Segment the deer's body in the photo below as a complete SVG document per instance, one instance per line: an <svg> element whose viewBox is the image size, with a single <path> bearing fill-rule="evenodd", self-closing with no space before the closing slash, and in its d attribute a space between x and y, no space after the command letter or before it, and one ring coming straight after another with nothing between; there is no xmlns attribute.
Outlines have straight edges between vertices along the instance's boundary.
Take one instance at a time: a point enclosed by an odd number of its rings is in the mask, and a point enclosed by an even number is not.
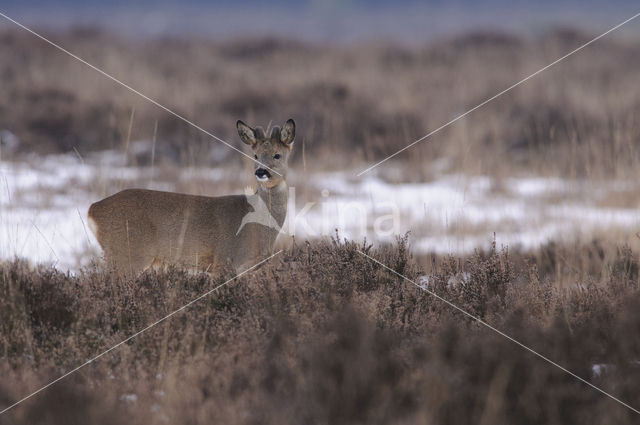
<svg viewBox="0 0 640 425"><path fill-rule="evenodd" d="M90 225L105 253L106 258L122 273L135 273L150 267L156 267L173 264L212 272L229 263L239 271L252 266L271 253L280 229L285 221L287 205L286 162L293 138L295 128L291 120L284 125L282 138L277 126L268 139L260 128L252 129L239 121L238 129L243 140L252 146L257 158L260 153L260 161L255 173L259 183L256 194L209 197L140 189L127 189L93 204L88 213ZM261 166L266 164L272 174Z"/></svg>

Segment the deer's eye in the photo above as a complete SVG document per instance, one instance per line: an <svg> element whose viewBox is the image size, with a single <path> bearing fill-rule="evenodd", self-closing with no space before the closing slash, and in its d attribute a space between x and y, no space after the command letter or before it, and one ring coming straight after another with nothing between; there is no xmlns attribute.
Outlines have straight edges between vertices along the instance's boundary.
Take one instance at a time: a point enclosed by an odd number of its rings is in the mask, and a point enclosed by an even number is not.
<svg viewBox="0 0 640 425"><path fill-rule="evenodd" d="M254 155L254 157L257 161L258 158L257 155Z"/></svg>
<svg viewBox="0 0 640 425"><path fill-rule="evenodd" d="M280 157L280 154L275 154L273 158L276 159L280 159L281 155Z"/></svg>

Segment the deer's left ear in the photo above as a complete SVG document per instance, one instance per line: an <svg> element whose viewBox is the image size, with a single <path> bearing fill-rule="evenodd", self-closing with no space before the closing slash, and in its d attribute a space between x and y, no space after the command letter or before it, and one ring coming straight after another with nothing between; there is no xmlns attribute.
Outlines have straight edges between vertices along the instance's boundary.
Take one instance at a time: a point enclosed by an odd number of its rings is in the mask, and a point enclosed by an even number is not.
<svg viewBox="0 0 640 425"><path fill-rule="evenodd" d="M289 118L286 122L280 131L280 141L289 147L291 147L295 137L295 124L293 120Z"/></svg>

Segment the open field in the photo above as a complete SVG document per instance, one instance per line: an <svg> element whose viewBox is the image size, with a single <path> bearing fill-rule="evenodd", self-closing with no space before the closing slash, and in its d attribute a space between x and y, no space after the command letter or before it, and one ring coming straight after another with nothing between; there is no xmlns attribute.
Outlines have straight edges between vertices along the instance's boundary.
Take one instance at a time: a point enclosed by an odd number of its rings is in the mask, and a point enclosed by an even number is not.
<svg viewBox="0 0 640 425"><path fill-rule="evenodd" d="M357 178L357 173L589 40L593 35L563 28L532 36L479 32L410 45L381 42L329 44L274 39L126 38L87 28L47 35L82 57L239 148L235 120L267 127L294 117L298 129L289 175L288 223L276 245L284 251L273 260L0 416L0 424L102 423L391 424L624 424L637 422L637 414L371 262L360 249L637 409L640 405L640 165L640 45L636 39L603 39L367 174ZM213 196L242 192L254 183L252 162L28 34L0 26L0 390L0 410L233 276L230 271L213 277L175 269L124 280L105 268L97 242L85 224L89 204L124 188L138 187Z"/></svg>
<svg viewBox="0 0 640 425"><path fill-rule="evenodd" d="M86 28L72 32L49 34L53 40L178 113L236 145L234 124L238 118L264 126L294 117L299 126L296 167L314 170L334 169L359 171L374 160L383 158L584 43L593 35L570 30L559 30L527 38L501 33L473 33L416 45L373 43L334 45L272 39L254 39L219 41L174 38L126 39ZM431 162L440 158L449 172L501 175L529 173L576 178L638 178L640 123L640 47L636 40L617 40L614 35L595 43L397 158L406 172L401 179L423 181L432 177ZM157 134L157 159L171 159L184 165L213 166L242 160L236 153L29 34L7 29L0 32L0 76L0 129L8 129L21 140L20 151L46 153L77 150L83 156L94 150L117 149L129 155L129 140L150 140Z"/></svg>
<svg viewBox="0 0 640 425"><path fill-rule="evenodd" d="M640 406L640 300L637 251L594 244L582 246L549 246L531 255L493 251L460 260L443 256L422 266L411 257L406 241L379 250L337 241L295 246L256 271L193 305L0 417L0 424L101 423L159 424L163 423L332 424L362 423L445 424L475 423L500 424L636 423L638 415L385 270L357 252L362 249L397 271L425 286L635 407ZM47 267L32 268L23 262L7 262L0 264L0 373L0 407L7 405L85 361L232 276L220 276L213 280L175 270L165 274L146 274L133 281L122 280L98 266L73 277Z"/></svg>
<svg viewBox="0 0 640 425"><path fill-rule="evenodd" d="M495 235L498 244L535 249L553 239L560 242L587 241L594 237L639 248L640 209L640 88L640 51L633 39L604 38L358 179L356 173L580 45L591 35L564 28L532 37L495 33L474 33L413 45L387 43L327 44L266 38L218 41L178 38L127 39L88 28L49 35L56 41L149 96L242 149L233 125L239 117L255 125L278 124L294 116L299 127L288 184L296 189L295 211L315 203L305 216L310 226L293 225L289 231L300 239L327 236L336 229L355 240L386 241L411 230L417 252L466 254L488 245ZM238 193L253 183L250 164L244 157L26 33L6 29L0 33L0 61L0 137L3 141L0 168L0 200L5 211L0 218L0 257L25 256L35 261L52 261L64 269L89 263L96 251L81 219L90 203L125 187L145 187L207 195ZM398 223L393 232L375 232L372 225L392 208L397 208Z"/></svg>
<svg viewBox="0 0 640 425"><path fill-rule="evenodd" d="M512 249L535 250L551 241L570 243L595 238L640 249L640 240L635 234L640 228L640 215L636 206L640 198L640 181L616 180L585 181L547 177L510 177L498 178L486 175L435 174L430 181L394 183L371 175L358 178L344 171L306 173L299 169L289 172L290 195L287 221L278 241L281 247L289 247L294 236L299 241L327 238L337 230L344 236L357 241L365 237L377 243L393 241L396 235L411 232L414 253L418 255L439 254L467 255L477 249L486 249L493 240ZM20 161L7 161L0 165L0 258L22 257L36 263L52 263L62 270L76 271L100 256L100 250L92 232L87 228L86 215L89 204L125 188L140 187L210 196L240 193L255 180L248 170L234 166L195 167L166 164L152 167L127 165L124 155L116 151L101 151L79 158L75 153L44 156L31 156ZM394 167L385 165L387 173Z"/></svg>

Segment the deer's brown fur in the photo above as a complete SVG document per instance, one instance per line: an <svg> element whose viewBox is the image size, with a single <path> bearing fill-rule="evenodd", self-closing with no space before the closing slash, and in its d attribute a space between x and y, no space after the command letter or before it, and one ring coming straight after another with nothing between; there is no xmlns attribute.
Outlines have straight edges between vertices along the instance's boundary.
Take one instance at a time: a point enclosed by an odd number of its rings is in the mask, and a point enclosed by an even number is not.
<svg viewBox="0 0 640 425"><path fill-rule="evenodd" d="M258 181L258 189L256 194L209 197L141 189L130 189L124 190L91 205L88 212L90 226L103 249L107 260L123 273L137 273L147 268L173 264L212 272L229 263L239 271L252 266L271 253L280 228L284 225L286 215L288 190L286 182L288 160L295 134L295 123L289 119L282 128L274 127L268 137L260 127L254 129L240 121L236 124L241 140L250 146L255 156L255 174Z"/></svg>

